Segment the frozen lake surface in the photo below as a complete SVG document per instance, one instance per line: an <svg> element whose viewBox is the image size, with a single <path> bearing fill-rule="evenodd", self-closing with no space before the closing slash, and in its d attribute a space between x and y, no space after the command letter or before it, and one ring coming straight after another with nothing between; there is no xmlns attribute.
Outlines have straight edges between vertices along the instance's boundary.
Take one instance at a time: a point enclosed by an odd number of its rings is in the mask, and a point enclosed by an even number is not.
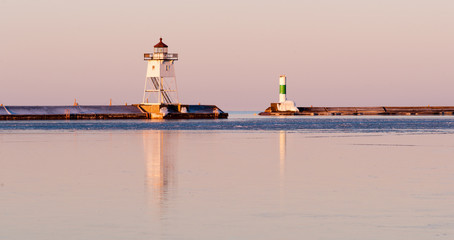
<svg viewBox="0 0 454 240"><path fill-rule="evenodd" d="M278 131L283 130L287 131L312 132L401 132L454 132L454 116L315 116L296 116L274 117L265 117L253 115L253 112L235 112L230 114L229 119L209 120L110 120L88 120L66 121L59 120L53 121L0 121L0 131L17 130L55 130L59 131L100 130L221 130L232 131L243 130L266 131Z"/></svg>
<svg viewBox="0 0 454 240"><path fill-rule="evenodd" d="M425 239L454 239L454 117L306 117L272 118L234 113L229 120L153 121L74 121L0 122L0 239L260 239Z"/></svg>

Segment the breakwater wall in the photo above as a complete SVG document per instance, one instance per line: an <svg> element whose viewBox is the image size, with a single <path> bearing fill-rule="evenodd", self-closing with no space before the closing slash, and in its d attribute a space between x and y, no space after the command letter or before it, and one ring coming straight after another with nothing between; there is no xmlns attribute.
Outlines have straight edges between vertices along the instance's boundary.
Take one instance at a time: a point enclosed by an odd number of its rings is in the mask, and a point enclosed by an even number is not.
<svg viewBox="0 0 454 240"><path fill-rule="evenodd" d="M278 111L278 103L272 103L271 106L258 115L267 116L292 115L454 115L454 106L389 106L367 107L298 107L298 111Z"/></svg>
<svg viewBox="0 0 454 240"><path fill-rule="evenodd" d="M208 119L227 118L229 115L213 105L146 105L139 104L135 105L94 105L58 106L0 106L0 120L88 120L111 119Z"/></svg>

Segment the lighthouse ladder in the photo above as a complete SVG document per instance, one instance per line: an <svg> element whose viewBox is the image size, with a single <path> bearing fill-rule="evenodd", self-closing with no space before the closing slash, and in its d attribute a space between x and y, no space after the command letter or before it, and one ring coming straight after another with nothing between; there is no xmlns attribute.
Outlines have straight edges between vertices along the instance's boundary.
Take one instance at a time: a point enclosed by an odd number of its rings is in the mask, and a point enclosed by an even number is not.
<svg viewBox="0 0 454 240"><path fill-rule="evenodd" d="M159 82L159 78L157 77L151 77L152 82L155 88L155 89L160 91L166 103L167 103L171 104L172 102L170 98L166 92L162 89L160 89L159 84L160 86Z"/></svg>

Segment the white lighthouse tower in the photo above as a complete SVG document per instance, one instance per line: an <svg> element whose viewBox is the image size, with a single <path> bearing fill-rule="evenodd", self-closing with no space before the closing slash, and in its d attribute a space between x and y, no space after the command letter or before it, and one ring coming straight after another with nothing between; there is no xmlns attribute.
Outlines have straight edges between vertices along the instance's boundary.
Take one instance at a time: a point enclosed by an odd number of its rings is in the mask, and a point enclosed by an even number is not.
<svg viewBox="0 0 454 240"><path fill-rule="evenodd" d="M284 75L280 75L279 81L280 85L279 90L279 103L283 103L287 100L286 95L286 76Z"/></svg>
<svg viewBox="0 0 454 240"><path fill-rule="evenodd" d="M277 103L278 112L279 111L284 111L297 112L299 111L294 102L289 100L287 100L286 91L286 75L281 75L279 79L279 103Z"/></svg>
<svg viewBox="0 0 454 240"><path fill-rule="evenodd" d="M174 53L168 53L168 46L162 42L162 38L160 38L160 42L154 46L154 53L144 53L144 60L148 62L145 84L143 99L142 104L179 104L177 88L174 65L174 61L178 60L178 54Z"/></svg>

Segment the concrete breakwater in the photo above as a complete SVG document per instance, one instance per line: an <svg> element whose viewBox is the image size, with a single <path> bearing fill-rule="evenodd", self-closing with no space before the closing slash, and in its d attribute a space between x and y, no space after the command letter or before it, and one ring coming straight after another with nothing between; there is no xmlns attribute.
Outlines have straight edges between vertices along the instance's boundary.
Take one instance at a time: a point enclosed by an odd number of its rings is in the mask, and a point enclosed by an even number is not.
<svg viewBox="0 0 454 240"><path fill-rule="evenodd" d="M396 106L360 107L297 107L297 111L279 111L279 103L272 103L265 111L258 114L264 116L296 115L454 115L454 106Z"/></svg>
<svg viewBox="0 0 454 240"><path fill-rule="evenodd" d="M139 104L135 105L100 105L86 106L82 105L70 106L0 106L0 120L85 120L108 119L208 119L227 118L229 115L213 105L148 105Z"/></svg>

